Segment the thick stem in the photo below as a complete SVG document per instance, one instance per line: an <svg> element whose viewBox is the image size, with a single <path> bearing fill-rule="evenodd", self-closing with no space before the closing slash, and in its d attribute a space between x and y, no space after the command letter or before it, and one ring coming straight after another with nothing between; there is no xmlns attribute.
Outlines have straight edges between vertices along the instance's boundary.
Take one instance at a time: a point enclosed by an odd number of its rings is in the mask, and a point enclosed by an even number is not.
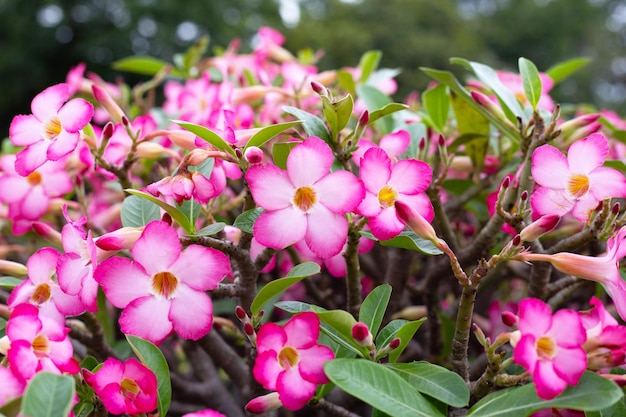
<svg viewBox="0 0 626 417"><path fill-rule="evenodd" d="M358 316L362 300L362 291L359 262L358 251L360 236L359 232L360 226L350 223L347 241L347 248L344 254L347 269L346 274L347 307L347 311L357 318Z"/></svg>
<svg viewBox="0 0 626 417"><path fill-rule="evenodd" d="M317 400L311 400L309 403L310 406L320 409L327 413L327 415L337 417L360 417L360 416L336 404L330 402L322 398L323 399Z"/></svg>
<svg viewBox="0 0 626 417"><path fill-rule="evenodd" d="M454 337L452 343L452 358L451 362L454 371L462 377L466 383L469 383L468 349L473 313L474 305L477 289L475 285L470 284L464 286L460 299L456 322Z"/></svg>

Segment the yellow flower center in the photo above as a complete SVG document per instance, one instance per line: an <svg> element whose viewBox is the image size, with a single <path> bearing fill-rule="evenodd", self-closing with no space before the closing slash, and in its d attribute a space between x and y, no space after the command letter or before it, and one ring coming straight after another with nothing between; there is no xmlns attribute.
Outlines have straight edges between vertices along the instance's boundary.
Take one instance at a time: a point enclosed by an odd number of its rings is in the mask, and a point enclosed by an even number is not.
<svg viewBox="0 0 626 417"><path fill-rule="evenodd" d="M120 390L123 396L130 399L134 399L139 391L139 387L137 383L133 380L128 378L123 378L120 383Z"/></svg>
<svg viewBox="0 0 626 417"><path fill-rule="evenodd" d="M385 184L378 193L378 200L381 207L386 208L393 206L396 200L398 192L391 187Z"/></svg>
<svg viewBox="0 0 626 417"><path fill-rule="evenodd" d="M47 120L44 124L44 132L45 138L52 140L56 139L58 135L62 132L62 126L61 122L59 118L55 116Z"/></svg>
<svg viewBox="0 0 626 417"><path fill-rule="evenodd" d="M552 359L556 354L557 348L556 344L552 338L546 336L542 336L537 340L536 345L536 350L538 355L540 359Z"/></svg>
<svg viewBox="0 0 626 417"><path fill-rule="evenodd" d="M158 294L167 299L172 297L178 285L178 280L175 275L167 271L154 274L152 278L152 286L156 294Z"/></svg>
<svg viewBox="0 0 626 417"><path fill-rule="evenodd" d="M32 301L38 304L41 304L49 300L51 296L51 291L50 287L46 282L37 286L31 297Z"/></svg>
<svg viewBox="0 0 626 417"><path fill-rule="evenodd" d="M36 356L40 358L47 357L50 351L48 342L48 338L44 335L40 335L36 336L32 343L32 348Z"/></svg>
<svg viewBox="0 0 626 417"><path fill-rule="evenodd" d="M304 212L309 212L314 205L317 201L316 193L315 193L314 189L308 186L300 187L296 190L293 202L294 206L298 208Z"/></svg>
<svg viewBox="0 0 626 417"><path fill-rule="evenodd" d="M36 186L40 184L42 180L42 178L41 174L36 171L34 171L26 177L27 180L30 185L35 186Z"/></svg>
<svg viewBox="0 0 626 417"><path fill-rule="evenodd" d="M567 185L567 189L571 194L577 198L583 197L589 190L590 186L589 179L586 175L582 174L573 174L569 179Z"/></svg>
<svg viewBox="0 0 626 417"><path fill-rule="evenodd" d="M283 369L289 369L294 366L298 364L299 360L299 356L297 351L295 348L287 346L283 348L280 352L278 356L278 361L280 365Z"/></svg>

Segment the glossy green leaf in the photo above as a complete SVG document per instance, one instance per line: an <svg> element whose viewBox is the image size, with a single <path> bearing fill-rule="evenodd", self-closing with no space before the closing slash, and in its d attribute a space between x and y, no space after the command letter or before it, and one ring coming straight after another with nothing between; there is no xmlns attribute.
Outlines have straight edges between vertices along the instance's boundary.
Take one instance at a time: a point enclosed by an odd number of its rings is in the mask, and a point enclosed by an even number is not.
<svg viewBox="0 0 626 417"><path fill-rule="evenodd" d="M393 417L443 417L444 415L428 400L414 389L409 383L385 366L375 362L359 359L335 359L324 364L324 369L327 377L341 389L379 410Z"/></svg>
<svg viewBox="0 0 626 417"><path fill-rule="evenodd" d="M364 53L361 57L359 63L359 69L361 70L360 81L362 83L366 82L372 73L377 69L379 64L382 57L382 52L377 50L372 50Z"/></svg>
<svg viewBox="0 0 626 417"><path fill-rule="evenodd" d="M526 97L534 110L535 110L542 93L542 83L537 69L534 63L526 58L520 57L518 63L519 70L522 80L524 90Z"/></svg>
<svg viewBox="0 0 626 417"><path fill-rule="evenodd" d="M291 286L305 278L320 272L320 267L317 263L311 262L304 262L291 269L287 276L270 282L261 289L256 296L253 301L250 308L251 312L255 315L259 313L264 304L270 299L282 293Z"/></svg>
<svg viewBox="0 0 626 417"><path fill-rule="evenodd" d="M390 352L389 357L389 362L396 362L404 351L406 347L417 331L421 326L426 319L425 317L418 320L410 321L402 326L396 333L394 337L400 338L400 345L395 349Z"/></svg>
<svg viewBox="0 0 626 417"><path fill-rule="evenodd" d="M4 276L0 277L0 286L1 288L12 289L14 288L23 282L23 280L22 279L10 276Z"/></svg>
<svg viewBox="0 0 626 417"><path fill-rule="evenodd" d="M172 392L169 368L164 356L160 349L150 342L135 336L126 335L126 338L133 351L144 365L154 372L156 376L158 384L157 391L157 400L159 415L166 416L171 402Z"/></svg>
<svg viewBox="0 0 626 417"><path fill-rule="evenodd" d="M328 143L330 139L330 135L326 126L320 118L310 113L292 106L283 106L282 110L302 121L303 127L308 136L316 136Z"/></svg>
<svg viewBox="0 0 626 417"><path fill-rule="evenodd" d="M404 110L408 109L410 106L400 103L390 103L380 108L375 110L369 113L369 123L373 123L385 116Z"/></svg>
<svg viewBox="0 0 626 417"><path fill-rule="evenodd" d="M157 205L167 212L171 217L175 221L183 228L188 235L191 235L195 233L195 226L193 226L183 212L182 212L177 208L166 203L150 194L146 193L142 191L131 189L125 189L124 191L132 195L134 195L150 201Z"/></svg>
<svg viewBox="0 0 626 417"><path fill-rule="evenodd" d="M626 163L620 160L606 160L603 165L603 166L612 168L621 171L622 173L626 173Z"/></svg>
<svg viewBox="0 0 626 417"><path fill-rule="evenodd" d="M392 288L389 284L384 284L376 287L369 293L362 303L359 313L359 321L365 323L368 327L373 336L377 335L391 296Z"/></svg>
<svg viewBox="0 0 626 417"><path fill-rule="evenodd" d="M48 372L39 372L29 381L24 394L22 402L22 413L24 416L41 417L63 417L68 416L72 408L75 392L75 383L74 378L66 375L59 375Z"/></svg>
<svg viewBox="0 0 626 417"><path fill-rule="evenodd" d="M322 96L322 104L323 112L333 137L336 138L341 130L348 124L352 115L354 104L352 96L348 94L343 98L339 100L333 101L326 96Z"/></svg>
<svg viewBox="0 0 626 417"><path fill-rule="evenodd" d="M556 84L568 77L591 62L591 58L581 57L577 58L574 58L561 63L559 63L549 68L546 72L547 74L553 81Z"/></svg>
<svg viewBox="0 0 626 417"><path fill-rule="evenodd" d="M371 113L384 108L391 103L391 99L379 90L369 85L357 85L357 91L358 97L362 99L365 104L367 109ZM383 135L390 133L393 129L393 120L389 118L379 118L374 121L370 120L369 124L375 124Z"/></svg>
<svg viewBox="0 0 626 417"><path fill-rule="evenodd" d="M585 413L585 417L622 417L626 416L626 405L624 402L625 398L623 398L611 406L601 410L597 411L588 411Z"/></svg>
<svg viewBox="0 0 626 417"><path fill-rule="evenodd" d="M211 224L203 228L196 233L195 236L212 236L220 232L225 228L226 224L222 222L218 222Z"/></svg>
<svg viewBox="0 0 626 417"><path fill-rule="evenodd" d="M317 313L322 323L326 324L345 340L350 342L355 347L360 348L353 339L351 331L356 321L354 317L351 314L344 310L328 310Z"/></svg>
<svg viewBox="0 0 626 417"><path fill-rule="evenodd" d="M419 362L386 364L391 369L408 382L418 391L436 399L444 403L458 408L467 406L470 398L470 394L468 386L458 374L440 366L424 361Z"/></svg>
<svg viewBox="0 0 626 417"><path fill-rule="evenodd" d="M412 250L416 250L429 255L438 255L443 253L442 251L435 247L433 243L420 237L411 230L405 230L395 237L389 240L383 241L376 239L370 231L363 230L359 233L368 239L378 241L381 245L395 247Z"/></svg>
<svg viewBox="0 0 626 417"><path fill-rule="evenodd" d="M244 149L244 151L251 146L261 147L262 146L271 139L280 134L293 127L303 123L302 119L290 122L277 124L265 127L260 130L251 137Z"/></svg>
<svg viewBox="0 0 626 417"><path fill-rule="evenodd" d="M240 214L234 221L233 226L238 228L246 233L253 234L253 229L254 223L259 216L264 212L263 208L258 207L253 209L248 210Z"/></svg>
<svg viewBox="0 0 626 417"><path fill-rule="evenodd" d="M207 158L207 159L197 166L190 166L188 167L189 171L195 171L200 173L207 178L210 178L215 164L215 159L213 158Z"/></svg>
<svg viewBox="0 0 626 417"><path fill-rule="evenodd" d="M202 212L202 205L199 203L192 197L192 198L188 200L184 200L178 208L183 215L188 219L189 223L195 227L196 221Z"/></svg>
<svg viewBox="0 0 626 417"><path fill-rule="evenodd" d="M125 198L122 204L121 213L121 218L122 226L127 227L141 227L146 225L153 220L159 220L161 217L159 207L151 201L136 195L130 195Z"/></svg>
<svg viewBox="0 0 626 417"><path fill-rule="evenodd" d="M444 84L439 84L433 88L426 90L422 95L422 101L425 109L434 129L439 133L443 133L445 127L448 119L450 107L450 100L447 91L447 86Z"/></svg>
<svg viewBox="0 0 626 417"><path fill-rule="evenodd" d="M306 311L316 311L314 312L326 311L324 308L306 303L298 301L282 301L276 303L275 307L292 314L295 314Z"/></svg>
<svg viewBox="0 0 626 417"><path fill-rule="evenodd" d="M469 410L468 416L479 417L494 417L506 415L525 417L541 409L553 407L560 408L567 408L586 411L597 411L605 409L621 399L624 395L622 389L615 383L591 371L585 371L577 386L570 386L560 395L552 400L542 400L537 396L534 382L520 387L509 388L492 393L483 398Z"/></svg>
<svg viewBox="0 0 626 417"><path fill-rule="evenodd" d="M180 120L171 120L185 129L193 133L200 138L209 143L219 150L228 153L236 158L235 152L231 146L220 136L216 133L209 129L203 126L198 125L188 122Z"/></svg>
<svg viewBox="0 0 626 417"><path fill-rule="evenodd" d="M395 319L390 321L386 326L382 328L376 337L375 344L380 347L388 345L395 336L398 330L407 323L410 321L403 319Z"/></svg>
<svg viewBox="0 0 626 417"><path fill-rule="evenodd" d="M170 64L162 60L147 56L131 56L116 61L111 65L115 70L128 72L145 75L154 76ZM169 74L178 77L184 77L183 73L173 68Z"/></svg>
<svg viewBox="0 0 626 417"><path fill-rule="evenodd" d="M73 408L74 414L75 417L87 417L91 416L95 409L93 402L81 401Z"/></svg>
<svg viewBox="0 0 626 417"><path fill-rule="evenodd" d="M299 142L280 142L272 144L272 155L275 165L282 169L286 169L287 159L291 151Z"/></svg>
<svg viewBox="0 0 626 417"><path fill-rule="evenodd" d="M356 84L353 76L350 72L343 70L337 70L337 81L339 86L350 94L354 96L356 93Z"/></svg>

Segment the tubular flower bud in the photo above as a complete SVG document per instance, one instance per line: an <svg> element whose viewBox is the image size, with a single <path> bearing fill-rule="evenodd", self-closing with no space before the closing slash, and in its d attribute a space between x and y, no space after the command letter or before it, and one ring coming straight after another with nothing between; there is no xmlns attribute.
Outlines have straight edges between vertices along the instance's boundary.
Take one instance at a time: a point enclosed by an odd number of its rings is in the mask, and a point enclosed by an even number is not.
<svg viewBox="0 0 626 417"><path fill-rule="evenodd" d="M270 411L275 410L282 407L282 403L279 398L279 394L276 392L271 392L271 393L261 396L254 398L245 406L245 410L250 413L255 414L261 414Z"/></svg>
<svg viewBox="0 0 626 417"><path fill-rule="evenodd" d="M542 217L532 223L524 228L520 233L520 237L522 241L530 242L535 240L547 233L555 229L559 223L561 218L558 214L549 214Z"/></svg>
<svg viewBox="0 0 626 417"><path fill-rule="evenodd" d="M263 160L263 151L259 148L255 146L252 146L245 150L244 157L248 163L253 164L258 164L262 162Z"/></svg>
<svg viewBox="0 0 626 417"><path fill-rule="evenodd" d="M371 347L373 344L373 336L368 327L365 323L361 322L356 322L353 326L351 331L353 339L361 346L366 347Z"/></svg>
<svg viewBox="0 0 626 417"><path fill-rule="evenodd" d="M123 122L123 119L126 117L123 111L120 107L115 101L108 93L106 90L100 87L93 83L92 88L93 95L96 101L108 112L112 119L116 122ZM129 120L126 118L127 122Z"/></svg>

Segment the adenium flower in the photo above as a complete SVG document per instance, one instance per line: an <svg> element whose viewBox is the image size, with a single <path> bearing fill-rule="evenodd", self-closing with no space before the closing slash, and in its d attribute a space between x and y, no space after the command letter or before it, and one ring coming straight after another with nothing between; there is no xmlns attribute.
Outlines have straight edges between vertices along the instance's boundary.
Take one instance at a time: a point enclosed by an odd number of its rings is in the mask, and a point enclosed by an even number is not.
<svg viewBox="0 0 626 417"><path fill-rule="evenodd" d="M135 261L119 257L112 257L102 262L95 271L94 278L101 285L106 296L114 306L124 309L119 320L122 332L144 338L156 344L161 343L171 332L176 331L182 338L196 340L207 334L212 325L212 302L205 291L214 289L224 276L231 272L227 256L214 249L196 245L190 245L183 250L176 230L163 221L151 221L145 228L141 236L135 243L130 251Z"/></svg>
<svg viewBox="0 0 626 417"><path fill-rule="evenodd" d="M0 391L0 407L2 407L13 400L21 396L25 388L25 384L23 380L16 376L11 369L0 366L0 385L2 388Z"/></svg>
<svg viewBox="0 0 626 417"><path fill-rule="evenodd" d="M85 369L82 372L85 382L93 388L95 393L101 400L106 410L111 413L117 415L123 414L134 415L151 412L157 408L157 380L155 374L138 360L131 358L123 363L114 358L108 358L100 369L93 373Z"/></svg>
<svg viewBox="0 0 626 417"><path fill-rule="evenodd" d="M579 312L582 324L586 331L587 339L583 347L587 353L589 365L589 369L597 369L610 368L622 365L626 358L626 326L622 326L607 312L602 303L598 298L592 297L590 301L591 309L587 311Z"/></svg>
<svg viewBox="0 0 626 417"><path fill-rule="evenodd" d="M49 160L55 161L72 152L76 148L80 135L80 130L89 123L93 115L94 110L92 105L84 99L76 98L70 100L70 88L68 84L62 83L47 88L36 96L31 103L32 115L18 115L14 117L10 125L9 136L12 143L17 146L26 146L17 155L15 166L17 172L23 176L27 176Z"/></svg>
<svg viewBox="0 0 626 417"><path fill-rule="evenodd" d="M560 216L570 213L577 219L584 222L588 220L590 211L596 208L599 202L605 199L614 197L619 198L626 197L626 179L623 174L614 169L602 166L609 152L608 140L602 134L593 134L585 138L574 142L569 148L567 157L562 154L560 150L550 145L542 145L535 150L532 157L532 176L539 187L533 192L530 200L534 215L556 214Z"/></svg>
<svg viewBox="0 0 626 417"><path fill-rule="evenodd" d="M568 385L576 385L587 367L587 356L582 347L586 339L586 334L578 314L571 310L559 310L553 315L549 306L541 300L530 298L522 300L519 304L518 334L510 340L514 347L513 354L513 360L524 368L533 378L538 396L546 401L558 396Z"/></svg>
<svg viewBox="0 0 626 417"><path fill-rule="evenodd" d="M308 401L314 396L317 385L330 382L323 371L323 364L327 361L334 359L334 352L328 347L317 343L320 331L320 320L314 312L305 312L296 315L286 322L284 328L273 322L264 324L257 333L257 346L258 354L253 369L254 378L266 389L278 392L280 401L287 408L291 410L297 410L305 406Z"/></svg>
<svg viewBox="0 0 626 417"><path fill-rule="evenodd" d="M329 173L334 160L332 149L318 137L310 137L292 149L287 159L287 170L285 171L274 165L255 165L250 167L245 175L255 202L265 210L256 221L254 225L254 234L261 245L277 249L283 249L303 239L311 250L321 258L328 258L339 253L347 239L348 225L345 214L354 210L364 197L364 186L351 172L340 170Z"/></svg>

